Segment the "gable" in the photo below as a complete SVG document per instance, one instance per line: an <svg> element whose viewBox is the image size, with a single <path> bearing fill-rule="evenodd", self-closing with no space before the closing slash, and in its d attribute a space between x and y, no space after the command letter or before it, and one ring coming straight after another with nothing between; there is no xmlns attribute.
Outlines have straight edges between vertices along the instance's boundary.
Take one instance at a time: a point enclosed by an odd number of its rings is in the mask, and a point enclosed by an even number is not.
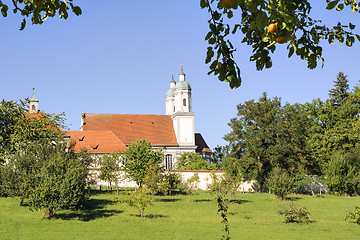
<svg viewBox="0 0 360 240"><path fill-rule="evenodd" d="M178 144L173 126L172 120L170 115L156 115L134 114L102 114L86 113L85 115L83 129L85 131L110 131L126 145L129 145L132 141L140 139L147 139L152 146L178 146Z"/></svg>
<svg viewBox="0 0 360 240"><path fill-rule="evenodd" d="M127 148L112 132L106 131L66 131L66 135L70 137L69 143L75 139L76 143L74 151L79 152L84 148L92 153L111 153L117 151L122 152Z"/></svg>

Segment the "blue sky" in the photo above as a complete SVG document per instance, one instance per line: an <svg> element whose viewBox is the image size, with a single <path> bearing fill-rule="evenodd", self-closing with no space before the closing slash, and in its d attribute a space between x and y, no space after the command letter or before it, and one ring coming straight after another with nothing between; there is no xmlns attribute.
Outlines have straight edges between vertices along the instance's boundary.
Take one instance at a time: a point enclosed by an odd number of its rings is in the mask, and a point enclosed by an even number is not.
<svg viewBox="0 0 360 240"><path fill-rule="evenodd" d="M202 133L210 148L226 144L222 137L231 130L226 124L236 115L236 105L250 99L258 99L264 91L271 97L277 96L282 98L283 103L304 103L315 98L326 99L338 72L342 71L347 74L352 88L360 79L359 63L360 43L350 48L337 44L323 44L325 67L312 70L306 69L306 64L294 56L290 59L287 58L286 45L281 45L273 56L273 68L258 72L254 63L248 61L252 49L233 39L237 48L236 59L241 69L243 81L241 88L231 90L228 85L217 80L215 76L207 76L208 67L204 62L207 45L204 38L208 30L208 13L199 7L199 0L182 0L136 1L136 5L131 1L107 0L80 0L75 2L82 7L83 15L78 17L71 13L68 20L48 19L42 26L28 24L24 31L19 31L21 18L10 13L7 18L1 18L0 24L1 34L1 56L0 61L1 77L0 97L9 100L17 100L31 97L33 86L40 102L39 107L43 112L54 113L65 112L69 130L79 130L80 112L96 113L165 114L165 94L169 87L172 71L177 81L182 63L187 81L192 85L193 107L195 114L195 131ZM313 18L323 19L325 23L335 24L339 21L350 22L360 27L360 16L349 11L338 12L325 10L325 1L314 0Z"/></svg>

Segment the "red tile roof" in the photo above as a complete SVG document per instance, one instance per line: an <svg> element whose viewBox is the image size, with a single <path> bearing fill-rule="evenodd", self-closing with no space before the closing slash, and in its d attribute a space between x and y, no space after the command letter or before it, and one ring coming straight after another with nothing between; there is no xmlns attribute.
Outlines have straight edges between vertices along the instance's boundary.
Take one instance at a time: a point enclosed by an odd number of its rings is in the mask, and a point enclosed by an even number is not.
<svg viewBox="0 0 360 240"><path fill-rule="evenodd" d="M195 145L198 146L196 150L196 152L208 152L212 153L211 149L208 146L200 133L195 133Z"/></svg>
<svg viewBox="0 0 360 240"><path fill-rule="evenodd" d="M146 139L150 142L152 146L178 146L178 143L175 134L172 120L170 115L155 115L133 114L104 114L86 113L85 116L83 130L86 131L112 131L125 145L129 145L133 141L139 139Z"/></svg>
<svg viewBox="0 0 360 240"><path fill-rule="evenodd" d="M87 149L90 153L111 153L117 151L123 152L127 148L112 132L108 131L66 131L66 135L70 137L69 144L73 140L77 141L75 147L75 152L79 152L83 148Z"/></svg>

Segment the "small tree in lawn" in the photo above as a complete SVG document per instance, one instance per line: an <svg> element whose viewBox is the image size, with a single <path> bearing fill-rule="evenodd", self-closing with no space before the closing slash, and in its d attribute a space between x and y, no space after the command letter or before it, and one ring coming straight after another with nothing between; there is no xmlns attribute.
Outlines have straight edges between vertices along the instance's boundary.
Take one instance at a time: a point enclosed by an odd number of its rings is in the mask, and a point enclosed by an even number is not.
<svg viewBox="0 0 360 240"><path fill-rule="evenodd" d="M185 184L185 188L189 196L188 201L188 203L190 203L190 199L191 195L193 195L195 191L198 187L199 181L200 183L200 179L197 172L191 178L187 179Z"/></svg>
<svg viewBox="0 0 360 240"><path fill-rule="evenodd" d="M144 210L148 208L147 207L151 205L152 201L152 198L149 193L149 190L145 188L140 188L138 189L130 195L129 202L128 202L130 207L131 206L135 207L139 210L141 218L144 218Z"/></svg>
<svg viewBox="0 0 360 240"><path fill-rule="evenodd" d="M163 175L161 174L163 169L161 165L151 164L150 164L147 169L146 172L144 179L144 184L147 189L148 189L149 193L153 196L158 192L159 192L164 179Z"/></svg>
<svg viewBox="0 0 360 240"><path fill-rule="evenodd" d="M129 178L136 182L139 188L143 187L146 175L149 170L150 166L158 166L162 163L163 159L163 155L161 150L153 150L150 144L147 140L143 139L144 140L137 140L131 143L128 147L124 152L122 156L122 162L126 172Z"/></svg>
<svg viewBox="0 0 360 240"><path fill-rule="evenodd" d="M293 180L289 175L286 170L282 169L278 167L275 167L270 173L269 177L266 180L266 184L269 189L273 192L275 196L273 197L278 198L282 199L280 200L285 200L288 193L290 193L293 185Z"/></svg>
<svg viewBox="0 0 360 240"><path fill-rule="evenodd" d="M114 183L117 190L117 195L119 195L119 189L118 184L120 176L119 174L120 168L120 157L119 153L115 152L114 152L110 154L105 154L100 160L99 162L100 166L100 173L99 178L102 180L106 181L108 184L108 191L112 189L112 183Z"/></svg>
<svg viewBox="0 0 360 240"><path fill-rule="evenodd" d="M85 195L86 180L88 175L88 166L70 149L66 152L67 145L60 140L58 141L49 141L43 140L38 143L33 143L35 152L30 155L35 157L36 161L30 170L24 183L24 189L26 189L26 194L28 198L30 207L34 209L45 209L45 216L50 219L58 209L77 209L82 207L86 198ZM25 156L29 152L24 152Z"/></svg>

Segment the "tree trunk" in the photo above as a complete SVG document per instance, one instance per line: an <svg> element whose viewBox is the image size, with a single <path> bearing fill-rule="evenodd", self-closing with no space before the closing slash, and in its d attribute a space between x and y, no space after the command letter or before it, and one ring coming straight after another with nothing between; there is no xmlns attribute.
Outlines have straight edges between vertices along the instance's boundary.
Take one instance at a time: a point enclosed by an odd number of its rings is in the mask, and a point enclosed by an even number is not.
<svg viewBox="0 0 360 240"><path fill-rule="evenodd" d="M22 206L24 201L24 197L22 197L20 203L17 205Z"/></svg>
<svg viewBox="0 0 360 240"><path fill-rule="evenodd" d="M119 195L119 189L118 185L116 185L117 195Z"/></svg>
<svg viewBox="0 0 360 240"><path fill-rule="evenodd" d="M191 194L189 194L188 203L190 203L190 200Z"/></svg>
<svg viewBox="0 0 360 240"><path fill-rule="evenodd" d="M141 215L141 218L144 218L144 211L142 211L144 210L140 211Z"/></svg>

